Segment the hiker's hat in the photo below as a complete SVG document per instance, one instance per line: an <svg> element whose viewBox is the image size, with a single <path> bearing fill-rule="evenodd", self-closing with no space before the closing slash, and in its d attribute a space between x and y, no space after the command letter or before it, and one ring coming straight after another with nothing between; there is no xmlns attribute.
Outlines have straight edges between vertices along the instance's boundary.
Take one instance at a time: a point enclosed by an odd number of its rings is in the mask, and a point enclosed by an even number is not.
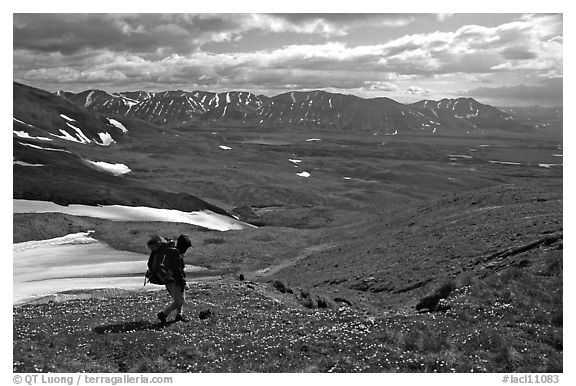
<svg viewBox="0 0 576 386"><path fill-rule="evenodd" d="M186 235L183 234L179 236L177 240L177 248L185 251L187 249L192 245L190 238Z"/></svg>

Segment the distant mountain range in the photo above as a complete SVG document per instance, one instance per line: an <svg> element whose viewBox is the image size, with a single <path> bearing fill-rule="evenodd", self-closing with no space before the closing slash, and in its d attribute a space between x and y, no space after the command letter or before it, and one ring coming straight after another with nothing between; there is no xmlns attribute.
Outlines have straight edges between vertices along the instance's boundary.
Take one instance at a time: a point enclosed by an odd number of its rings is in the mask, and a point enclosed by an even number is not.
<svg viewBox="0 0 576 386"><path fill-rule="evenodd" d="M256 204L266 206L280 202L323 203L314 190L305 194L286 186L250 184L243 181L230 184L220 183L237 174L236 165L220 167L222 151L231 159L239 160L240 153L257 160L263 155L241 141L268 132L288 142L313 140L346 134L349 138L370 137L379 145L385 142L372 135L399 136L398 146L388 156L403 157L404 148L412 141L421 146L434 136L442 137L449 142L466 136L478 138L528 138L528 134L536 134L535 138L556 141L562 129L562 110L534 109L505 110L482 104L471 98L445 99L438 101L426 100L411 104L402 104L387 98L366 99L321 91L284 93L273 97L260 96L245 92L228 92L222 93L173 91L155 92L136 91L114 94L93 90L76 93L53 93L14 82L13 87L13 158L14 169L13 197L49 201L61 204L113 205L144 206L192 211L207 208L216 213L229 213L185 192L227 203L237 194L235 205ZM303 155L294 146L280 151L272 147L270 155L286 157L290 169L289 178L308 178L311 170L323 170L317 164L313 169L292 171ZM377 171L370 165L362 173L368 181L372 175L402 182L404 175ZM197 164L200 175L208 170L219 170L216 178L193 177L181 161ZM358 153L351 149L353 158L381 154L380 146L377 151L369 148ZM347 177L357 165L344 163L337 178ZM224 127L236 127L237 138L228 142ZM316 146L316 154L331 153L333 147ZM173 170L179 178L163 177L166 170ZM229 145L245 147L244 152L232 152ZM200 134L198 127L210 129ZM241 192L230 193L239 185ZM213 164L204 170L208 159Z"/></svg>
<svg viewBox="0 0 576 386"><path fill-rule="evenodd" d="M290 92L271 97L239 91L217 93L201 91L175 91L153 92L140 91L109 93L99 90L88 90L76 94L62 91L56 94L76 104L98 112L122 117L139 119L161 125L231 126L247 126L268 128L295 127L331 129L353 131L366 131L387 135L402 133L439 133L447 135L485 134L494 130L517 131L533 130L535 125L525 119L519 119L510 111L504 111L492 106L483 104L471 98L443 99L439 101L425 100L410 104L403 104L385 97L368 99L347 95L322 91Z"/></svg>

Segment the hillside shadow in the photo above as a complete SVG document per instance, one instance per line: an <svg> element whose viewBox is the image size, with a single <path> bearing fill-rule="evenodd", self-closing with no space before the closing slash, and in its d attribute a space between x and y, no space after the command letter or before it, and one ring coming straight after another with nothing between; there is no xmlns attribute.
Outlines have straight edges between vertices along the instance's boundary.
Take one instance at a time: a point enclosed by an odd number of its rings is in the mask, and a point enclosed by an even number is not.
<svg viewBox="0 0 576 386"><path fill-rule="evenodd" d="M99 326L94 327L92 331L98 334L111 333L122 333L134 331L143 331L160 330L176 322L173 321L169 321L163 324L159 322L155 323L152 323L148 321L136 321L132 322L126 322L122 323Z"/></svg>

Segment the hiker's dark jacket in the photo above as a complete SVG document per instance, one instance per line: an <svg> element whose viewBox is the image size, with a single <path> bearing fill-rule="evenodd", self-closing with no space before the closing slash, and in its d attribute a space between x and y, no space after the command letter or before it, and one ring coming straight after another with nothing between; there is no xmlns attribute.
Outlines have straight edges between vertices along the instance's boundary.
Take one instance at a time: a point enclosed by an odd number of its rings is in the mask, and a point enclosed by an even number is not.
<svg viewBox="0 0 576 386"><path fill-rule="evenodd" d="M167 266L172 272L172 277L175 282L180 285L184 286L186 283L184 270L185 266L183 256L178 249L174 248L170 248L168 244L164 243L156 250L151 252L147 264L148 268L151 269L154 261L157 257L161 261L165 254L166 256L165 262Z"/></svg>
<svg viewBox="0 0 576 386"><path fill-rule="evenodd" d="M174 267L171 267L173 274L174 279L176 283L182 286L186 285L186 279L185 281L186 276L184 271L185 267L183 256L181 253L178 253L176 258Z"/></svg>

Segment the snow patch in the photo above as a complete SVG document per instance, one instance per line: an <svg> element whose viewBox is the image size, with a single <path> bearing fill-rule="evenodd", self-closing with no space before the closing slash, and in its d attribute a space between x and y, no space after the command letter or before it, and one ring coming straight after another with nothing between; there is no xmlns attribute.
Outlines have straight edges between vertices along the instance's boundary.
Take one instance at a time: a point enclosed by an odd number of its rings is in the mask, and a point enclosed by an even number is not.
<svg viewBox="0 0 576 386"><path fill-rule="evenodd" d="M69 117L64 114L60 114L60 117L70 122L75 122L75 119L73 119Z"/></svg>
<svg viewBox="0 0 576 386"><path fill-rule="evenodd" d="M89 163L95 168L111 174L117 176L125 174L131 172L131 169L126 166L126 165L118 163L114 164L109 163L102 161L95 161L85 160Z"/></svg>
<svg viewBox="0 0 576 386"><path fill-rule="evenodd" d="M538 164L539 167L546 168L551 168L555 166L563 166L563 164Z"/></svg>
<svg viewBox="0 0 576 386"><path fill-rule="evenodd" d="M137 207L118 205L94 206L75 204L71 204L67 206L62 206L52 202L44 201L27 200L13 199L13 213L49 213L53 212L81 216L100 218L116 221L150 221L184 223L195 225L215 230L223 231L250 228L254 228L253 225L247 224L224 215L215 213L209 210L187 212L171 209L163 209L144 207Z"/></svg>
<svg viewBox="0 0 576 386"><path fill-rule="evenodd" d="M302 160L293 159L289 159L289 161L295 164L298 164L302 162Z"/></svg>
<svg viewBox="0 0 576 386"><path fill-rule="evenodd" d="M13 244L13 300L14 304L22 303L33 299L52 295L64 291L84 289L110 288L136 289L142 286L142 277L145 270L146 255L137 253L116 250L88 236L93 231L83 232L52 239L19 243Z"/></svg>
<svg viewBox="0 0 576 386"><path fill-rule="evenodd" d="M36 127L28 123L22 121L18 119L13 117L13 121L14 120L19 123L26 125L30 127L36 128Z"/></svg>
<svg viewBox="0 0 576 386"><path fill-rule="evenodd" d="M292 93L291 91L290 95L293 103L296 103L296 99L293 91Z"/></svg>
<svg viewBox="0 0 576 386"><path fill-rule="evenodd" d="M63 152L70 153L69 151L61 149L50 148L46 148L31 144L23 143L18 141L19 144L41 150L54 151L58 151Z"/></svg>
<svg viewBox="0 0 576 386"><path fill-rule="evenodd" d="M469 159L473 158L472 156L464 155L454 155L451 154L447 155L448 157L455 158L462 158Z"/></svg>
<svg viewBox="0 0 576 386"><path fill-rule="evenodd" d="M497 161L491 160L488 162L495 164L509 165L513 165L518 166L523 164L515 162L501 161Z"/></svg>
<svg viewBox="0 0 576 386"><path fill-rule="evenodd" d="M309 173L305 171L304 171L300 173L296 173L298 176L307 178L310 177L310 173Z"/></svg>
<svg viewBox="0 0 576 386"><path fill-rule="evenodd" d="M120 129L123 133L127 133L128 131L124 125L118 121L114 119L108 118L107 119L110 124Z"/></svg>
<svg viewBox="0 0 576 386"><path fill-rule="evenodd" d="M224 150L232 150L232 148L227 146L220 145L219 147Z"/></svg>
<svg viewBox="0 0 576 386"><path fill-rule="evenodd" d="M81 143L91 143L91 141L79 128L74 126L67 122L66 125L73 129L77 132L77 136L79 139Z"/></svg>
<svg viewBox="0 0 576 386"><path fill-rule="evenodd" d="M79 143L83 143L82 141L72 136L66 131L62 129L58 130L63 134L60 136L53 134L49 133L52 135L58 138L59 138L70 141Z"/></svg>
<svg viewBox="0 0 576 386"><path fill-rule="evenodd" d="M347 177L343 177L343 179L357 182L368 183L375 183L378 181L372 180L365 180L357 178Z"/></svg>
<svg viewBox="0 0 576 386"><path fill-rule="evenodd" d="M36 167L45 166L42 164L31 164L26 162L14 160L13 158L13 165L16 165L28 167Z"/></svg>
<svg viewBox="0 0 576 386"><path fill-rule="evenodd" d="M88 107L89 105L93 103L92 98L92 97L95 92L96 91L91 91L87 96L86 98L84 107Z"/></svg>
<svg viewBox="0 0 576 386"><path fill-rule="evenodd" d="M45 141L52 141L52 139L44 137L36 137L30 136L30 134L24 131L19 131L13 130L13 133L17 136L21 138L32 139L40 140Z"/></svg>
<svg viewBox="0 0 576 386"><path fill-rule="evenodd" d="M116 142L108 132L105 133L98 133L102 143L100 144L103 146L108 146L113 143Z"/></svg>
<svg viewBox="0 0 576 386"><path fill-rule="evenodd" d="M305 142L309 142L320 141L322 140L318 138L310 138L305 140L307 141Z"/></svg>

